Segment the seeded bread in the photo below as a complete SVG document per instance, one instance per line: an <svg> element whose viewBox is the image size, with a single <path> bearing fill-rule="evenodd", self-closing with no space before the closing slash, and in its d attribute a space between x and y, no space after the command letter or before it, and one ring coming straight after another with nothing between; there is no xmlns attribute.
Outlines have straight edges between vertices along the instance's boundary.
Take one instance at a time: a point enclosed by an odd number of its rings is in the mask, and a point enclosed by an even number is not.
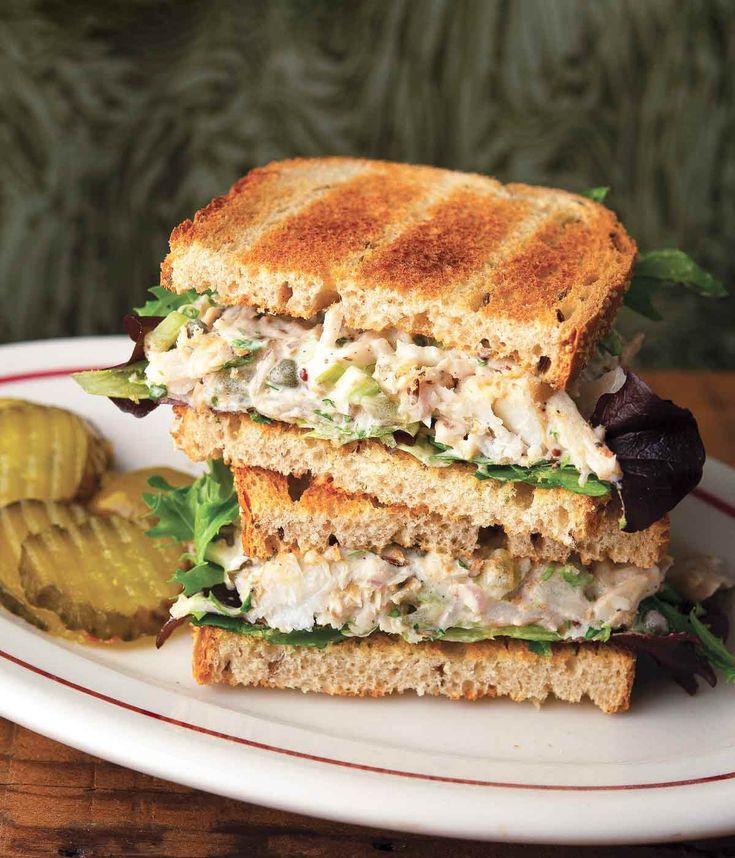
<svg viewBox="0 0 735 858"><path fill-rule="evenodd" d="M160 282L172 291L215 289L226 303L252 305L269 312L308 319L334 302L341 301L349 327L379 331L390 327L435 338L443 344L472 352L481 349L513 362L557 388L564 388L589 357L600 337L608 331L628 283L637 248L611 211L589 199L560 190L501 183L489 177L418 166L348 158L316 158L276 162L250 172L228 191L173 231Z"/></svg>
<svg viewBox="0 0 735 858"><path fill-rule="evenodd" d="M411 509L448 519L442 526L455 531L441 538L456 541L472 531L478 540L481 528L501 527L509 541L509 549L517 556L531 556L536 549L548 557L562 561L576 551L586 563L604 559L646 567L659 562L666 552L669 522L665 519L640 533L626 534L618 526L619 511L615 499L593 498L560 489L538 489L519 483L476 480L473 467L457 463L445 468L427 467L402 451L390 450L377 441L358 442L342 446L307 437L303 430L283 424L259 424L242 414L225 414L176 406L172 435L176 444L193 462L222 457L232 468L255 467L298 478L307 474L323 481L331 478L333 487L349 494L363 494L386 506L399 505Z"/></svg>
<svg viewBox="0 0 735 858"><path fill-rule="evenodd" d="M379 634L363 639L352 639L320 648L269 644L253 637L203 626L194 630L193 673L199 684L223 684L298 690L344 696L378 697L407 691L467 700L508 696L514 701L544 702L549 696L576 703L587 697L606 714L628 710L635 671L635 655L611 644L553 644L550 657L532 653L524 642L505 639L468 644L441 642L414 644Z"/></svg>

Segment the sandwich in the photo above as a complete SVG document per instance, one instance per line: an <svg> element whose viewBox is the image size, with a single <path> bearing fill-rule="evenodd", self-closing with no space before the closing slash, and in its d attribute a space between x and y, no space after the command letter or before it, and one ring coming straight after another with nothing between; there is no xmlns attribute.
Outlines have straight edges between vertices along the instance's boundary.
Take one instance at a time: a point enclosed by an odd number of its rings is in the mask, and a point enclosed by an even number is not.
<svg viewBox="0 0 735 858"><path fill-rule="evenodd" d="M717 628L721 618L694 604L729 580L715 560L679 570L679 591L670 586L671 558L646 567L606 560L584 564L578 554L555 562L555 551L539 545L531 555L515 555L502 528L483 532L465 520L442 518L424 508L380 505L372 496L345 493L328 480L290 477L255 467L230 470L217 459L193 485L177 489L158 479L146 501L158 523L148 532L154 539L172 539L190 546L174 579L183 587L157 640L160 647L175 628L189 622L194 630L193 673L200 683L266 687L355 696L378 696L409 691L466 700L501 696L540 703L550 696L572 703L587 698L606 713L623 711L629 706L638 652L648 653L688 690L696 690L696 675L714 682L713 665L735 678L735 660L710 628ZM687 591L687 579L696 580L696 594Z"/></svg>
<svg viewBox="0 0 735 858"><path fill-rule="evenodd" d="M609 712L627 706L634 648L651 635L640 624L640 608L667 591L669 512L700 480L705 453L692 413L660 398L628 368L639 342L624 342L613 325L621 303L650 314L654 286L675 281L708 296L723 294L722 286L678 250L637 254L635 244L596 190L587 196L444 170L345 158L281 161L253 171L173 232L154 297L125 321L135 347L126 365L78 374L79 383L140 417L163 402L174 405L174 441L193 461L222 460L236 473L242 519L234 542L241 565L234 569L205 557L207 546L195 550L173 621L191 617L196 628L195 671L199 679L373 694L405 689L472 697L495 693L526 699L591 697ZM277 605L288 593L276 582L282 571L306 587L318 567L335 604L366 574L375 592L359 592L374 608L368 626L345 614L299 614L295 625ZM701 636L665 622L657 630L687 636L676 641L705 673ZM454 603L472 591L485 608L465 613ZM534 665L523 688L503 685L502 675L522 676L526 662ZM252 599L237 584L246 567L254 582ZM269 668L248 673L246 665L274 663L283 664L283 677ZM446 616L426 607L439 591ZM220 584L228 593L229 601L206 599ZM608 597L622 606L607 613L598 606ZM426 567L438 578L427 590L422 581ZM391 663L395 683L376 666ZM455 680L427 682L444 671ZM231 529L239 515L230 497ZM407 599L417 588L424 604ZM293 498L293 485L309 486ZM274 610L259 613L265 599Z"/></svg>

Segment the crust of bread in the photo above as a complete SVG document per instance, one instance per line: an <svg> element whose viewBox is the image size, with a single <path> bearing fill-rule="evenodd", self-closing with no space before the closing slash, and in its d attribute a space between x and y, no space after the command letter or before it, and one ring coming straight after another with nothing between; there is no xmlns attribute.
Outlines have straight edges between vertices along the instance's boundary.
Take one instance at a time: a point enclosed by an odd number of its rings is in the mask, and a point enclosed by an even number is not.
<svg viewBox="0 0 735 858"><path fill-rule="evenodd" d="M193 462L222 457L232 468L260 468L283 475L310 476L324 484L329 479L342 504L345 493L368 496L354 500L364 512L366 503L390 508L384 520L418 515L417 529L440 517L448 533L442 538L451 543L473 534L475 542L482 538L484 528L502 527L514 556L533 556L536 551L550 560L563 561L576 552L585 564L604 559L646 567L656 564L665 556L668 538L668 518L641 532L628 535L619 529L620 512L616 501L579 495L562 489L535 489L524 484L475 479L473 466L454 464L445 468L428 468L406 453L389 449L376 441L363 441L341 446L319 439L308 438L305 431L281 423L259 424L240 414L225 414L176 406L172 433L175 443ZM335 495L316 495L308 513L321 518L319 539L339 522ZM347 520L357 514L353 505L341 524L352 527ZM268 491L279 491L275 484ZM267 527L261 537L268 538ZM398 512L397 506L409 508Z"/></svg>
<svg viewBox="0 0 735 858"><path fill-rule="evenodd" d="M637 248L613 213L598 203L565 191L515 184L504 185L489 177L420 166L347 158L316 158L275 162L251 172L171 233L170 252L162 264L161 283L174 291L215 289L226 303L253 305L266 312L309 318L333 303L341 300L347 326L379 331L393 326L412 334L430 336L450 347L471 351L481 348L511 361L555 387L564 388L590 356L599 338L607 332L629 282Z"/></svg>
<svg viewBox="0 0 735 858"><path fill-rule="evenodd" d="M525 642L506 639L465 644L442 642L409 644L400 639L378 634L362 639L350 639L321 648L272 644L251 637L210 627L194 629L193 676L201 684L222 684L298 690L344 696L379 697L412 691L420 695L433 695L465 700L500 697L540 703L550 697L576 704L587 697L606 714L628 710L635 673L635 654L611 644L553 644L550 657L531 652Z"/></svg>

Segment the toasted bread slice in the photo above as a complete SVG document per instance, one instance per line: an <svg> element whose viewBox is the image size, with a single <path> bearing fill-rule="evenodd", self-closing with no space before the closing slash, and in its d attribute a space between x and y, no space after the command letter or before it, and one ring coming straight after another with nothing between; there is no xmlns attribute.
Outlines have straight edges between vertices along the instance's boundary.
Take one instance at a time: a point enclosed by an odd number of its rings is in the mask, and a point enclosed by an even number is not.
<svg viewBox="0 0 735 858"><path fill-rule="evenodd" d="M553 644L550 657L532 653L524 642L505 639L467 644L439 642L412 644L383 635L348 640L320 648L268 644L256 638L203 626L194 630L193 673L199 684L217 683L297 690L344 696L378 697L407 691L467 700L508 696L514 701L542 702L550 696L576 704L586 697L607 714L628 710L635 673L635 655L611 644Z"/></svg>
<svg viewBox="0 0 735 858"><path fill-rule="evenodd" d="M244 551L250 557L266 558L280 550L325 550L333 541L347 549L365 549L379 551L393 543L409 548L415 547L423 551L435 551L453 556L463 556L473 553L477 545L478 528L466 517L448 520L424 507L412 509L396 504L385 505L364 494L353 495L335 487L330 480L303 478L299 479L259 468L238 468L233 471L241 510Z"/></svg>
<svg viewBox="0 0 735 858"><path fill-rule="evenodd" d="M457 463L445 468L428 468L406 453L390 450L377 441L364 441L341 446L308 437L305 431L283 424L259 424L240 414L226 414L175 406L176 418L172 433L176 444L195 462L219 457L235 468L257 467L285 475L310 476L324 481L331 478L332 485L343 492L366 495L383 505L398 505L420 511L428 525L432 513L448 520L441 525L454 531L442 539L459 541L469 526L479 540L481 528L501 527L507 536L512 553L517 556L533 556L534 550L548 551L549 556L561 561L578 551L585 563L605 559L647 567L658 563L665 554L668 538L668 519L663 519L644 531L627 535L619 529L620 508L614 498L593 498L560 489L535 489L525 484L476 480L473 467ZM323 522L321 534L338 523L338 513L329 524Z"/></svg>
<svg viewBox="0 0 735 858"><path fill-rule="evenodd" d="M394 326L411 334L431 336L447 346L470 351L481 349L513 362L557 388L563 388L587 360L599 338L607 332L628 284L637 248L611 211L591 200L563 191L517 184L504 185L489 177L426 167L347 158L319 158L276 162L252 172L171 233L170 252L162 264L161 284L174 291L215 289L227 303L253 305L267 312L309 318L336 301L342 301L347 326L378 331Z"/></svg>
<svg viewBox="0 0 735 858"><path fill-rule="evenodd" d="M259 468L234 468L234 474L242 515L245 551L249 556L266 558L281 550L323 550L335 541L345 548L381 551L391 543L455 556L470 556L485 541L507 549L513 556L530 558L538 562L563 562L569 557L570 547L541 536L530 540L517 535L509 537L500 527L486 529L478 526L467 516L449 517L432 511L425 506L411 508L398 504L383 504L367 494L351 494L337 487L331 479L288 476ZM652 540L649 533L648 538L629 546L623 562L649 566L662 560L665 540ZM593 563L609 545L594 540L574 544L574 548L584 564ZM617 546L614 540L611 547L614 554Z"/></svg>

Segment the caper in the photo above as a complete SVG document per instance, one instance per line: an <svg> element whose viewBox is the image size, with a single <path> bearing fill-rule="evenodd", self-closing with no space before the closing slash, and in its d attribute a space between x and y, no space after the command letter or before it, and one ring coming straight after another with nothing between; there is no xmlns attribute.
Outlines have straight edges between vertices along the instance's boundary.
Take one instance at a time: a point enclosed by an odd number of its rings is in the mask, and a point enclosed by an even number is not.
<svg viewBox="0 0 735 858"><path fill-rule="evenodd" d="M295 361L291 359L283 359L268 373L267 380L272 384L279 387L287 387L292 388L298 386L297 366Z"/></svg>

